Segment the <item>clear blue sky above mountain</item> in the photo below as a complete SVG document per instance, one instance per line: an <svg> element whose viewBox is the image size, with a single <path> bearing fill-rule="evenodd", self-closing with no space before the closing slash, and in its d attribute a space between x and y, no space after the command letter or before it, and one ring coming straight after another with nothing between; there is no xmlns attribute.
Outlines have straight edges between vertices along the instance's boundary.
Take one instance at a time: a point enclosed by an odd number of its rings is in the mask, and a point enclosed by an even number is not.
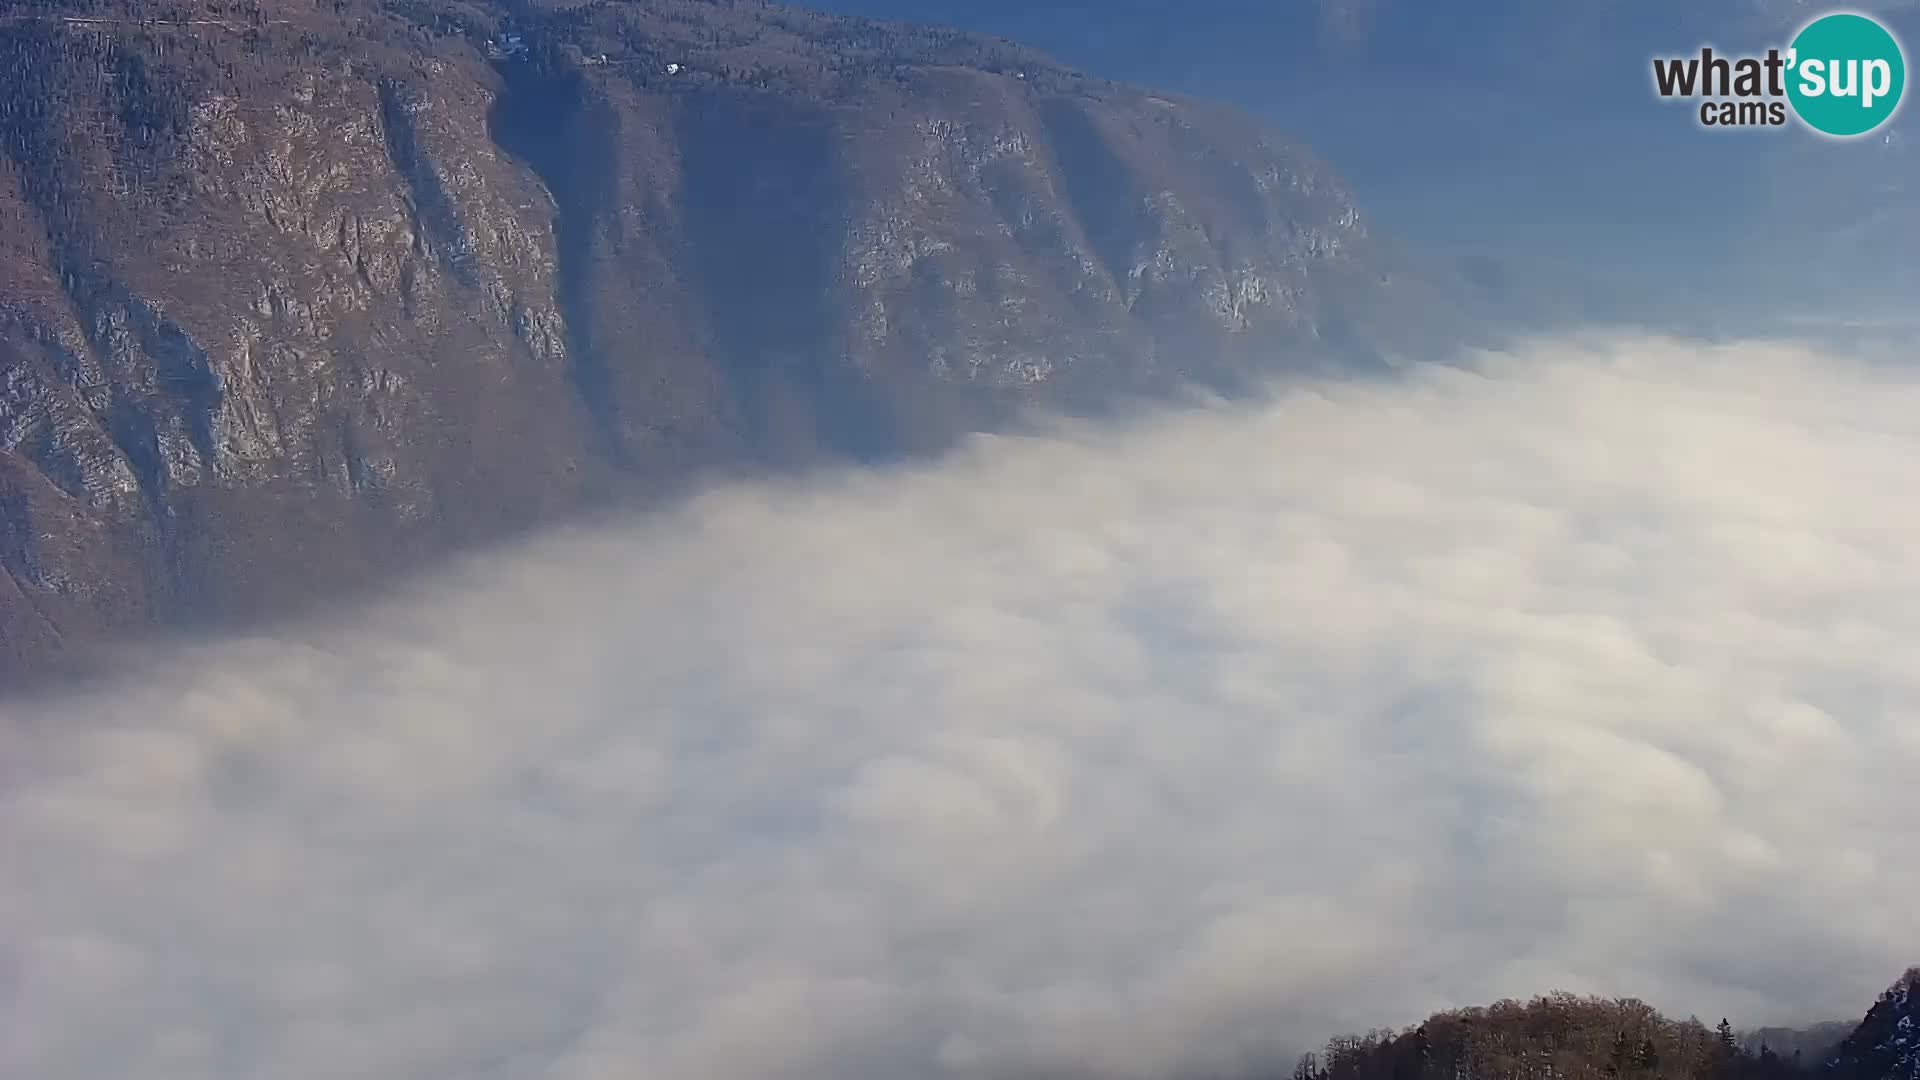
<svg viewBox="0 0 1920 1080"><path fill-rule="evenodd" d="M1819 275L1883 277L1901 270L1920 231L1911 107L1896 121L1897 137L1840 145L1799 130L1712 132L1699 128L1685 105L1655 99L1648 65L1652 56L1684 54L1708 43L1731 51L1784 43L1799 25L1832 6L1793 0L1709 0L1682 4L1637 0L989 0L816 0L829 10L954 25L1012 36L1098 74L1237 102L1269 117L1330 160L1353 182L1376 219L1434 250L1499 254L1610 267L1683 285L1755 267L1790 236L1792 249L1813 252ZM1920 5L1912 0L1852 5L1884 18L1908 41L1920 40Z"/></svg>

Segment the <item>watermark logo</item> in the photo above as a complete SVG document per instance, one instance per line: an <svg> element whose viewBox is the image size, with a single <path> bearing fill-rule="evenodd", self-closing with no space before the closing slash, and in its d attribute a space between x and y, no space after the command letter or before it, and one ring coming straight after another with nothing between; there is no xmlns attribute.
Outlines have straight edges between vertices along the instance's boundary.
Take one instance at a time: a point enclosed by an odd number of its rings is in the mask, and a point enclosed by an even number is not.
<svg viewBox="0 0 1920 1080"><path fill-rule="evenodd" d="M1698 100L1698 121L1705 127L1779 127L1787 124L1790 115L1822 135L1845 139L1867 134L1886 124L1898 109L1905 87L1905 58L1899 42L1883 25L1868 16L1847 12L1823 15L1804 26L1786 48L1770 48L1764 55L1722 56L1708 46L1695 56L1654 58L1654 87L1661 98Z"/></svg>

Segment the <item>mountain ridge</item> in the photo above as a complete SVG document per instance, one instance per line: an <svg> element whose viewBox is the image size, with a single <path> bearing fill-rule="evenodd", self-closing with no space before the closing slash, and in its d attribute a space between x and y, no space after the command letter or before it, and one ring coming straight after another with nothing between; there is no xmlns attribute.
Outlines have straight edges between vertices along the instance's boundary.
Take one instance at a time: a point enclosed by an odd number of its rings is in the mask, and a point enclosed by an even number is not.
<svg viewBox="0 0 1920 1080"><path fill-rule="evenodd" d="M1407 1028L1333 1037L1322 1050L1305 1054L1292 1069L1290 1080L1387 1080L1567 1078L1670 1080L1789 1080L1822 1076L1831 1080L1911 1080L1920 1074L1920 968L1913 968L1881 995L1858 1023L1838 1025L1845 1033L1830 1050L1808 1058L1795 1043L1804 1036L1817 1044L1835 1024L1803 1030L1775 1028L1741 1037L1725 1018L1713 1029L1696 1017L1673 1021L1643 1001L1553 993L1526 1001L1506 1000L1484 1007L1445 1010ZM1768 1030L1781 1042L1781 1051L1769 1043Z"/></svg>
<svg viewBox="0 0 1920 1080"><path fill-rule="evenodd" d="M1835 1050L1826 1067L1827 1075L1839 1077L1861 1077L1876 1080L1920 1080L1920 965L1910 969L1881 995L1860 1023Z"/></svg>
<svg viewBox="0 0 1920 1080"><path fill-rule="evenodd" d="M1473 290L1377 238L1331 168L1239 110L1089 78L1002 39L747 2L472 4L443 0L32 0L0 22L0 542L0 665L22 672L105 641L172 627L280 615L459 547L612 499L664 490L707 467L921 453L1032 406L1055 408L1193 382L1227 388L1281 367L1371 360L1436 336L1478 333Z"/></svg>

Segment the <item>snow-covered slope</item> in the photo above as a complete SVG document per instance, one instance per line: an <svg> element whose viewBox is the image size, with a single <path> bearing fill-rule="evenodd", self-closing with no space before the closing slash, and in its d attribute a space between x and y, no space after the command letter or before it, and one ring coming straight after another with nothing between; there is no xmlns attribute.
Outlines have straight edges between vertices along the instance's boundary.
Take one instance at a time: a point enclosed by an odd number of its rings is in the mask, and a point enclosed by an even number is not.
<svg viewBox="0 0 1920 1080"><path fill-rule="evenodd" d="M1910 970L1881 996L1858 1027L1838 1048L1827 1070L1831 1075L1859 1080L1920 1080L1920 966Z"/></svg>

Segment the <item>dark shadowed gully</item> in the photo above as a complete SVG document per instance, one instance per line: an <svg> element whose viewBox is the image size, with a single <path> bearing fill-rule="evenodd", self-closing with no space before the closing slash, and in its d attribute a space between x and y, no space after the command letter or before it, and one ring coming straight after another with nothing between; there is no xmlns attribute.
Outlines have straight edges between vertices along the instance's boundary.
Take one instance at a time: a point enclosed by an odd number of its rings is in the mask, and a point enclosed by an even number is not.
<svg viewBox="0 0 1920 1080"><path fill-rule="evenodd" d="M1335 174L1272 130L1229 110L1090 79L1002 40L755 4L665 0L584 6L354 0L315 5L251 0L15 4L0 25L0 495L11 508L0 553L0 664L15 672L131 630L265 613L374 579L435 552L624 494L658 491L699 467L877 458L937 448L1028 403L1070 408L1191 380L1229 388L1262 371L1379 357L1488 323L1471 281L1412 263L1378 238Z"/></svg>
<svg viewBox="0 0 1920 1080"><path fill-rule="evenodd" d="M1845 158L1812 140L1717 152L1692 129L1651 137L1612 95L1616 59L1651 107L1643 43L1688 26L1753 38L1803 14L1794 0L1587 5L1419 0L898 1L901 8L1034 31L1134 77L1180 50L1259 55L1259 84L1186 76L1329 146L1399 218L1381 218L1330 165L1247 109L1079 72L1010 39L741 0L10 0L0 17L0 1076L374 1080L1920 1080L1920 968L1856 1011L1920 941L1916 698L1920 666L1920 393L1905 310L1915 234L1907 124ZM1442 242L1418 254L1383 219Z"/></svg>

